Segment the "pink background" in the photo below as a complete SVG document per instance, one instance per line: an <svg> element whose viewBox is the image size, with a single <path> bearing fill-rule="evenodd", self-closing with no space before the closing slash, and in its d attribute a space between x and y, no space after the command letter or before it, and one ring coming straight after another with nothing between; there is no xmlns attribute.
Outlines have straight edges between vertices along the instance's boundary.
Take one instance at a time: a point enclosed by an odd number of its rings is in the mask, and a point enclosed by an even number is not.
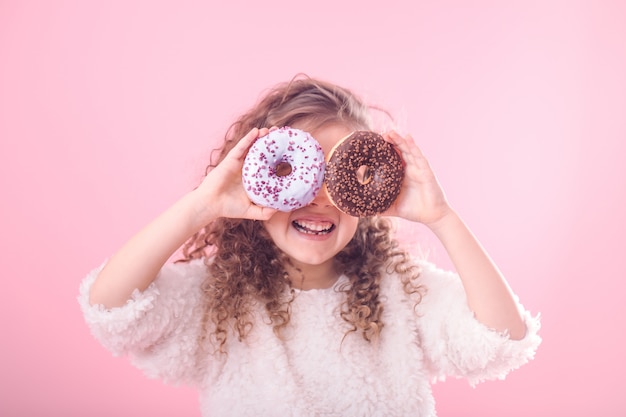
<svg viewBox="0 0 626 417"><path fill-rule="evenodd" d="M4 0L0 2L0 252L2 256L0 414L7 417L31 415L100 416L199 416L195 392L149 380L121 359L114 358L90 336L75 300L80 279L145 223L197 183L211 150L234 117L254 103L264 89L301 71L351 87L397 115L402 129L412 133L432 162L449 197L487 247L528 309L542 313L544 342L533 362L502 380L471 389L463 380L434 385L440 416L625 416L624 374L626 370L624 324L626 201L626 2L592 1L380 1L376 2L315 0L304 7L290 1L243 2L139 1L44 1ZM431 237L416 225L408 228L429 245ZM431 255L446 265L448 261L435 244Z"/></svg>

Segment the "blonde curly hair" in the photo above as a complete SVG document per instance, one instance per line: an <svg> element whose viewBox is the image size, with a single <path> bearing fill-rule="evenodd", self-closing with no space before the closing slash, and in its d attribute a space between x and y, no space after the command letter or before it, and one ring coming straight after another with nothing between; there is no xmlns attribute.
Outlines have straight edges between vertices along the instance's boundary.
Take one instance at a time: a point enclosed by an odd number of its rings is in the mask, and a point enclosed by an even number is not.
<svg viewBox="0 0 626 417"><path fill-rule="evenodd" d="M273 243L262 222L243 219L218 218L195 235L183 246L183 262L204 257L209 271L202 287L206 298L204 315L205 335L221 352L231 330L242 341L255 324L252 308L255 303L263 303L275 332L280 338L280 331L289 323L291 302L295 299L291 278L284 267L291 263L287 256ZM385 271L394 271L400 275L406 292L418 294L418 301L422 290L416 282L420 272L392 237L392 225L388 219L380 217L360 218L355 236L335 258L338 268L349 278L348 283L340 288L347 295L340 314L345 321L351 325L349 332L359 332L370 342L378 337L383 327L381 318L383 306L379 298L380 282ZM309 130L314 130L329 123L340 124L352 129L371 130L370 108L348 90L330 83L300 75L287 83L281 84L272 89L249 111L243 115L227 130L223 146L213 154L206 173L216 166L245 134L254 127L295 126Z"/></svg>

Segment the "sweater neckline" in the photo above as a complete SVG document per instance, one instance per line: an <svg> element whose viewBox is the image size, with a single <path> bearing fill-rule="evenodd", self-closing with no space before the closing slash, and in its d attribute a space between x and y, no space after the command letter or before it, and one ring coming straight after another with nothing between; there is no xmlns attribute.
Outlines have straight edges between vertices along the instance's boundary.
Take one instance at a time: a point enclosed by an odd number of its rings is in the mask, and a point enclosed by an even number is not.
<svg viewBox="0 0 626 417"><path fill-rule="evenodd" d="M326 294L330 293L339 292L338 290L343 284L348 282L348 278L345 274L341 274L335 282L334 284L329 287L325 288L318 288L303 290L304 289L293 288L295 294L312 294L310 295L319 294Z"/></svg>

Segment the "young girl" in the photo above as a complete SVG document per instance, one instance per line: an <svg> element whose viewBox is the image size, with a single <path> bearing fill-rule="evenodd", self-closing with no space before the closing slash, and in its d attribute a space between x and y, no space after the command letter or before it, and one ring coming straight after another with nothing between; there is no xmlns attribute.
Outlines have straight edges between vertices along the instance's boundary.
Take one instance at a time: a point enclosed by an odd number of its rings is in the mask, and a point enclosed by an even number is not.
<svg viewBox="0 0 626 417"><path fill-rule="evenodd" d="M288 213L251 204L240 180L242 167L248 148L271 127L291 126L311 133L327 154L336 143L354 130L371 130L368 107L345 88L309 78L299 78L271 90L253 109L239 118L227 132L223 149L201 183L138 233L104 264L82 281L79 298L86 320L96 338L116 355L129 355L133 363L148 375L173 383L193 384L200 390L202 414L208 416L436 416L430 382L450 376L467 378L471 384L501 377L530 360L539 344L539 322L520 306L497 268L447 200L428 163L411 137L392 132L383 136L398 149L406 165L401 193L386 214L425 224L442 241L458 273L444 272L426 261L413 258L392 238L390 220L382 216L356 218L342 213L332 205L324 189L309 205ZM173 263L167 262L182 245L183 260Z"/></svg>

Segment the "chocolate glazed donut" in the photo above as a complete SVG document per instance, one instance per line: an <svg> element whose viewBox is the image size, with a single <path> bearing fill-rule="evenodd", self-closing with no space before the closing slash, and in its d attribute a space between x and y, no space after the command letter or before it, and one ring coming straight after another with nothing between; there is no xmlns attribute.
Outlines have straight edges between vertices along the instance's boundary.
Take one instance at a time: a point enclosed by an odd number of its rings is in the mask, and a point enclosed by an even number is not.
<svg viewBox="0 0 626 417"><path fill-rule="evenodd" d="M357 217L364 217L376 215L385 212L395 201L400 191L405 172L404 163L395 148L380 135L369 131L355 131L339 142L331 151L328 157L325 175L325 184L329 196L333 204L344 213Z"/></svg>

